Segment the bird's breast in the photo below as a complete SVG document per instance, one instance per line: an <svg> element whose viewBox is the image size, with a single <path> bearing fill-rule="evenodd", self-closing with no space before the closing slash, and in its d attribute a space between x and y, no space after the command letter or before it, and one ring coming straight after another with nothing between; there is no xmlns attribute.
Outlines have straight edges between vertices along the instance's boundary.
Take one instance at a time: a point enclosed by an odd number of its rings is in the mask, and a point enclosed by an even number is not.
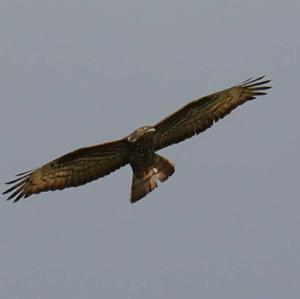
<svg viewBox="0 0 300 299"><path fill-rule="evenodd" d="M154 151L153 140L145 139L147 140L141 140L135 143L130 145L129 158L130 162L135 162L135 163L139 161L151 160L152 159L154 155Z"/></svg>

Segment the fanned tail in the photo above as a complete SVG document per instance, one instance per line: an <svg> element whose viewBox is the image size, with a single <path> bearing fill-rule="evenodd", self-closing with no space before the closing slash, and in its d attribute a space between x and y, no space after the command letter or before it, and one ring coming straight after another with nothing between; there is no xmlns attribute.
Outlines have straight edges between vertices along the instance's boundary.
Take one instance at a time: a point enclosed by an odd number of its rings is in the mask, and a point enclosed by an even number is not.
<svg viewBox="0 0 300 299"><path fill-rule="evenodd" d="M150 165L145 166L143 169L134 170L133 174L131 192L131 204L141 199L158 186L156 181L164 182L170 176L174 173L175 169L173 164L167 159L155 153L154 158L154 162Z"/></svg>

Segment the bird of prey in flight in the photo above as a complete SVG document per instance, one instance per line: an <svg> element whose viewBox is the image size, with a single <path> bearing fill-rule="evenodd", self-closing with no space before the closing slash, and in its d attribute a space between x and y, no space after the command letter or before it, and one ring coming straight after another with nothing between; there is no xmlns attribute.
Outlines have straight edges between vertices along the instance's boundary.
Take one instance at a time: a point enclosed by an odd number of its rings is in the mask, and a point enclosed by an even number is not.
<svg viewBox="0 0 300 299"><path fill-rule="evenodd" d="M177 111L152 126L144 126L137 129L127 136L121 139L78 149L53 160L38 168L18 174L16 179L6 183L13 185L2 194L11 193L7 199L15 202L19 200L44 191L66 189L64 188L79 186L109 174L123 166L130 164L133 172L130 201L134 203L142 198L157 187L157 180L164 183L175 171L174 164L164 157L155 153L159 150L168 146L182 141L202 132L229 113L238 106L261 95L266 95L265 91L271 87L266 85L271 81L262 77L255 79L249 79L240 84L190 102Z"/></svg>

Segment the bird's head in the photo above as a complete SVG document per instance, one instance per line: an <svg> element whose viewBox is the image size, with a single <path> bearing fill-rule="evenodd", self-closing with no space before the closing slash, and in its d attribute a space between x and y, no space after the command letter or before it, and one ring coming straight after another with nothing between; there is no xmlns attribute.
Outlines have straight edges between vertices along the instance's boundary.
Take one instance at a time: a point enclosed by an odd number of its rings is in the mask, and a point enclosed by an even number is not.
<svg viewBox="0 0 300 299"><path fill-rule="evenodd" d="M148 126L144 126L142 127L137 129L130 134L128 136L127 141L131 143L137 143L145 139L153 138L155 131L156 131L154 127Z"/></svg>

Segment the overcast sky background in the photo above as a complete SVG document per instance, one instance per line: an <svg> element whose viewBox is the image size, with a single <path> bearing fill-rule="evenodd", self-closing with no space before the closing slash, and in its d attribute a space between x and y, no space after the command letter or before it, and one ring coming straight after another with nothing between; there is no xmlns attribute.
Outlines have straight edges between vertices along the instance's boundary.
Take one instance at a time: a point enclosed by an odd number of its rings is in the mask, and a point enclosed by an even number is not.
<svg viewBox="0 0 300 299"><path fill-rule="evenodd" d="M274 81L269 94L239 108L201 135L178 145L164 149L161 153L176 164L176 173L139 203L132 205L129 201L132 172L128 166L109 176L79 188L40 194L16 204L0 201L0 299L65 298L211 298L250 299L257 298L300 298L300 208L299 183L300 120L299 78L300 72L299 1L230 0L226 1L131 0L125 1L74 1L69 0L21 1L1 0L0 5L0 84L1 184L11 179L15 173L31 169L76 148L125 136L138 126L154 123L193 99L238 83L252 76L266 75Z"/></svg>

